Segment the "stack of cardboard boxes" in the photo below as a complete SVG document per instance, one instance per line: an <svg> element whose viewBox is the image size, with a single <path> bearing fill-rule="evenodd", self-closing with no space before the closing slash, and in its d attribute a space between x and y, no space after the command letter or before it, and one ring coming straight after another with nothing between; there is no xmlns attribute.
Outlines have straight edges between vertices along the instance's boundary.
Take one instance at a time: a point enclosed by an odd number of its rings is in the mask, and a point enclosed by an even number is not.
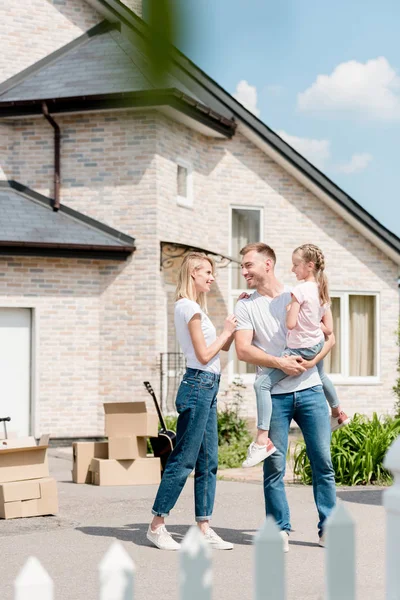
<svg viewBox="0 0 400 600"><path fill-rule="evenodd" d="M49 435L41 436L38 445L33 437L4 439L0 439L0 518L6 519L54 514L58 512L57 486L55 480L49 477L47 454Z"/></svg>
<svg viewBox="0 0 400 600"><path fill-rule="evenodd" d="M105 435L109 440L105 442L77 442L73 444L73 463L72 478L75 483L88 483L96 485L124 485L159 484L161 477L161 466L159 458L147 457L147 437L156 437L158 433L158 416L147 411L145 402L104 403L105 419Z"/></svg>

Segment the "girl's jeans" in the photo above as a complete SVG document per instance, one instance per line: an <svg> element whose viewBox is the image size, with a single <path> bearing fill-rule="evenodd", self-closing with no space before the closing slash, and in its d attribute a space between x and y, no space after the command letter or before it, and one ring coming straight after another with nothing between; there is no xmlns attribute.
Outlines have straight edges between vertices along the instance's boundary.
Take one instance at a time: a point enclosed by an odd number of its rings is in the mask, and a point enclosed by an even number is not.
<svg viewBox="0 0 400 600"><path fill-rule="evenodd" d="M217 396L220 378L219 374L188 368L180 385L176 400L176 407L179 414L177 424L177 443L167 462L154 504L152 511L154 515L163 517L167 516L176 503L190 473L194 470L195 517L197 521L210 520L214 504L218 463Z"/></svg>
<svg viewBox="0 0 400 600"><path fill-rule="evenodd" d="M330 427L329 411L321 386L316 386L300 391L286 394L272 395L273 411L269 434L272 441L276 447L277 451L264 461L264 492L267 516L272 515L280 529L289 532L291 528L289 508L285 491L284 480L290 423L293 418L299 426L303 434L306 446L306 451L311 463L314 498L319 515L318 532L322 533L326 519L334 508L336 500L335 478L331 460L330 449L331 432Z"/></svg>
<svg viewBox="0 0 400 600"><path fill-rule="evenodd" d="M270 427L272 409L271 392L272 387L287 376L284 372L278 369L270 368L263 368L260 375L255 380L254 387L256 395L257 407L257 428L268 431ZM334 386L323 370L323 361L320 361L317 366L326 398L331 408L335 408L340 405ZM292 349L286 347L281 356L299 355L306 360L312 360L322 349L324 342L323 341L309 348Z"/></svg>

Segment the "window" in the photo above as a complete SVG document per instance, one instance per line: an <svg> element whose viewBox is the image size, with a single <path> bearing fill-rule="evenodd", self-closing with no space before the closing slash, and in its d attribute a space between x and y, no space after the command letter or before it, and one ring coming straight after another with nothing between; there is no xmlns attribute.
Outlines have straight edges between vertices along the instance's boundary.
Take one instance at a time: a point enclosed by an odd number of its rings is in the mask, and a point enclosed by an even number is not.
<svg viewBox="0 0 400 600"><path fill-rule="evenodd" d="M336 293L332 292L331 297L336 344L331 353L325 358L324 365L327 373L330 373L334 382L352 383L378 383L379 375L378 311L379 297L377 293L354 293L350 292Z"/></svg>
<svg viewBox="0 0 400 600"><path fill-rule="evenodd" d="M177 204L184 207L188 208L192 207L193 203L192 178L192 168L190 164L182 159L178 159L177 162L176 181L177 189Z"/></svg>
<svg viewBox="0 0 400 600"><path fill-rule="evenodd" d="M240 259L240 250L247 244L261 241L262 237L262 210L259 208L253 208L233 207L231 211L231 249L230 254L235 258ZM255 366L238 360L234 348L231 349L230 372L230 376L240 375L244 381L254 379ZM240 265L236 264L231 264L231 310L233 310L238 297L242 291L246 291L247 287L245 281L242 276Z"/></svg>

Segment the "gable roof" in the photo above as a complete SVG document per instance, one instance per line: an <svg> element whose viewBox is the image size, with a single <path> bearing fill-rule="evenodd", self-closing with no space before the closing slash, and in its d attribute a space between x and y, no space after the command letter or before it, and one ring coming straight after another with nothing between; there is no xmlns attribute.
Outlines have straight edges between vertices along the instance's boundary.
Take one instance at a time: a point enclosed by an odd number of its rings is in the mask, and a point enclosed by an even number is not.
<svg viewBox="0 0 400 600"><path fill-rule="evenodd" d="M80 38L0 86L0 116L40 114L43 99L38 98L39 86L49 82L49 71L51 64L61 56L70 74L73 61L80 65L81 74L85 72L83 64L74 50L83 50L85 44L86 59L97 66L97 79L101 73L111 75L107 85L117 84L121 86L123 69L114 75L110 73L110 64L104 56L96 57L91 51L104 43L104 48L113 42L114 53L124 52L128 55L122 61L125 66L134 64L130 84L137 87L134 91L122 91L69 98L61 95L69 90L67 80L59 79L54 90L58 95L48 101L49 111L56 112L115 108L121 106L167 106L228 137L234 134L236 126L239 131L287 171L335 212L343 218L400 266L400 238L380 223L360 205L266 125L251 113L177 49L173 49L173 61L167 82L172 88L161 90L154 89L147 75L145 55L141 49L149 35L149 28L145 22L118 0L86 0L120 32L103 24ZM72 77L73 89L82 91L83 80L78 74ZM97 90L104 89L103 85L89 77L88 85ZM92 36L107 36L96 40L96 46L88 42ZM147 80L149 84L149 89L143 89ZM37 96L33 99L28 97L30 93Z"/></svg>
<svg viewBox="0 0 400 600"><path fill-rule="evenodd" d="M106 21L94 27L85 34L4 82L0 86L0 117L29 116L42 113L44 101L52 113L123 108L156 107L166 107L180 112L200 124L199 130L206 134L203 125L222 136L231 137L235 130L235 123L207 107L172 73L166 75L163 89L158 89L149 74L150 70L146 53L141 50L140 43L132 44L118 29L119 25L110 23Z"/></svg>
<svg viewBox="0 0 400 600"><path fill-rule="evenodd" d="M0 212L1 216L0 239L0 254L47 256L74 256L104 259L126 259L135 249L133 238L107 226L79 212L62 205L58 211L54 213L52 200L14 181L0 181Z"/></svg>

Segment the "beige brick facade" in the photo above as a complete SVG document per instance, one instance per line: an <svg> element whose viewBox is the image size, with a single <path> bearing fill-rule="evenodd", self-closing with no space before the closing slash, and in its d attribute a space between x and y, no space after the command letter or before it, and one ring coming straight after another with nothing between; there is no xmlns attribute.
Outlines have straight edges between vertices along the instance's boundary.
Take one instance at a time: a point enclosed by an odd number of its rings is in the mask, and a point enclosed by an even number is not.
<svg viewBox="0 0 400 600"><path fill-rule="evenodd" d="M291 285L290 261L292 248L308 241L318 244L325 252L331 291L378 292L380 305L379 318L380 381L374 385L345 385L337 387L344 406L350 412L390 412L394 402L391 390L395 380L398 351L395 341L399 304L397 285L398 269L392 261L239 133L231 140L206 138L154 111L137 112L122 111L55 116L61 130L61 202L136 238L136 251L127 261L18 257L0 257L0 307L31 307L34 326L32 401L36 434L49 430L56 437L102 435L102 402L148 399L141 382L149 378L158 390L160 353L177 350L172 320L176 268L160 270L160 242L176 242L230 255L230 214L232 206L249 206L263 208L263 238L278 254L277 276ZM51 1L29 0L22 11L20 3L11 3L14 13L3 16L5 45L0 60L0 80L8 78L79 35L103 19L83 0ZM43 117L0 122L0 179L14 179L47 196L53 196L53 131ZM219 330L233 305L230 290L230 267L218 268L218 277L209 302L209 312ZM193 167L193 207L177 206L177 162L185 158ZM229 356L223 356L222 393L229 386ZM249 386L244 412L255 415L255 402ZM125 3L135 11L140 3L133 0Z"/></svg>
<svg viewBox="0 0 400 600"><path fill-rule="evenodd" d="M12 0L0 3L1 41L0 66L0 82L4 81L75 39L104 19L84 0L25 0L21 2L17 0Z"/></svg>

